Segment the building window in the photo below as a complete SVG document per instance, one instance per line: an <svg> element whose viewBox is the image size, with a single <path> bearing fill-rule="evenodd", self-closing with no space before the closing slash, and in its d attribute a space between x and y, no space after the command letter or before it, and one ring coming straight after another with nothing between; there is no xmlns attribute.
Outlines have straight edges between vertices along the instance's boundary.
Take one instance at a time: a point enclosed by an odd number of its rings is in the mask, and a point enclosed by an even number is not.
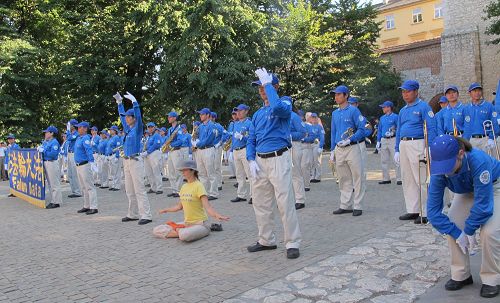
<svg viewBox="0 0 500 303"><path fill-rule="evenodd" d="M395 27L395 24L394 15L389 15L385 17L386 21L386 28L387 30L392 29L396 28Z"/></svg>
<svg viewBox="0 0 500 303"><path fill-rule="evenodd" d="M434 18L436 19L443 18L443 12L442 3L437 3L439 4L435 4L434 11Z"/></svg>
<svg viewBox="0 0 500 303"><path fill-rule="evenodd" d="M421 8L417 8L413 10L412 19L413 23L419 23L423 21L422 14L422 10Z"/></svg>

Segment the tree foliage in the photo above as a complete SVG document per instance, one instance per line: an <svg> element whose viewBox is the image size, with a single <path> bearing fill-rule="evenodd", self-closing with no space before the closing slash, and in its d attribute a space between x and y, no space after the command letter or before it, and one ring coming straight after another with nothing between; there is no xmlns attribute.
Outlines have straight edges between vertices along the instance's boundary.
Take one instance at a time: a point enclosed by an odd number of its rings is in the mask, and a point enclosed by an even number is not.
<svg viewBox="0 0 500 303"><path fill-rule="evenodd" d="M486 11L486 19L489 19L491 22L486 31L487 34L496 36L491 42L491 43L496 44L500 44L500 31L500 0L495 0L497 1L493 1L487 6Z"/></svg>

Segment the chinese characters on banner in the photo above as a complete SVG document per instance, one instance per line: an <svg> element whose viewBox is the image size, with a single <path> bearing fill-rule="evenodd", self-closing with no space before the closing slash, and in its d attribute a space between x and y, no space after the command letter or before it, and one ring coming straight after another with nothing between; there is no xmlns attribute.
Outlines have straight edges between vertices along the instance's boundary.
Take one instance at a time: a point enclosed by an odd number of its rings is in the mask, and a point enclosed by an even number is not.
<svg viewBox="0 0 500 303"><path fill-rule="evenodd" d="M9 163L8 167L10 192L16 196L32 204L45 209L45 182L42 155L35 149L16 149L9 152Z"/></svg>

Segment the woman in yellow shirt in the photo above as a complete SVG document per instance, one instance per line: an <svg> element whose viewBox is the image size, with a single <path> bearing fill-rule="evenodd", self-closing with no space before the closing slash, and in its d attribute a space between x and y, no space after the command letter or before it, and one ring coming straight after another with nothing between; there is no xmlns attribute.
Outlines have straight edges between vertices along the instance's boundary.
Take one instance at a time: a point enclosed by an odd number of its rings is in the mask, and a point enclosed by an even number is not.
<svg viewBox="0 0 500 303"><path fill-rule="evenodd" d="M222 215L215 211L208 201L208 196L203 185L198 179L198 173L195 161L189 160L184 162L180 170L187 181L181 188L179 193L180 197L180 201L176 206L160 210L159 213L162 214L184 210L184 222L180 223L168 222L165 224L155 227L153 231L154 235L161 238L178 238L183 241L189 242L197 240L207 236L210 232L210 227L207 222L208 218L207 214L219 221L226 221L230 218Z"/></svg>

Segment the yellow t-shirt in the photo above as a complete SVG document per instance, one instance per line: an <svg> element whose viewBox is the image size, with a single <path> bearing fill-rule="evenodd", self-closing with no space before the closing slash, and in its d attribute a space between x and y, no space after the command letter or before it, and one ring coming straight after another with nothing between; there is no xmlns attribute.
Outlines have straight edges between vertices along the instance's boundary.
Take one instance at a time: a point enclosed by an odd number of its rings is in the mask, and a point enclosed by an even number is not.
<svg viewBox="0 0 500 303"><path fill-rule="evenodd" d="M185 224L191 224L201 222L208 220L207 214L203 206L201 201L201 197L207 195L206 191L202 183L198 180L191 183L187 183L182 186L179 194L180 196L180 200L182 204L184 212L184 220Z"/></svg>

